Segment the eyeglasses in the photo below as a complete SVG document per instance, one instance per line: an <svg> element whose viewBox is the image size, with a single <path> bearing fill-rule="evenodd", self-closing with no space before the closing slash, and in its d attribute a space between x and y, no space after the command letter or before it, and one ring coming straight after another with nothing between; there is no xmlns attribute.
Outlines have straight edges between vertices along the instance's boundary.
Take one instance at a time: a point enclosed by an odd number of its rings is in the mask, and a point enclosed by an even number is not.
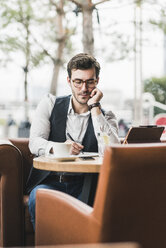
<svg viewBox="0 0 166 248"><path fill-rule="evenodd" d="M82 88L83 84L86 83L86 87L89 88L94 88L97 84L97 80L95 79L83 80L79 79L75 79L71 81L73 82L73 83L76 88Z"/></svg>

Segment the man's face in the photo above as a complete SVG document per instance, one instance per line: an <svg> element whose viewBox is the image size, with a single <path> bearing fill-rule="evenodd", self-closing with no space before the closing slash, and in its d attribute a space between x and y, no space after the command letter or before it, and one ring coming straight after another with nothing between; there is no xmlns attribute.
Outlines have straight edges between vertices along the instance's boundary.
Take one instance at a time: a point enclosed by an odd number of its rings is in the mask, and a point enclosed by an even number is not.
<svg viewBox="0 0 166 248"><path fill-rule="evenodd" d="M90 82L94 80L96 80L96 82L98 82L98 78L96 78L95 68L90 68L92 69L82 70L78 69L76 70L72 70L71 75L71 79L67 78L68 82L70 85L72 92L73 95L76 101L80 104L87 104L88 101L90 97L90 95L92 91L95 87L96 86L92 87L94 88L88 87L87 82L86 80L88 80L88 82ZM74 79L74 81L78 80L77 81L81 80L86 81L82 85L78 87L73 81Z"/></svg>

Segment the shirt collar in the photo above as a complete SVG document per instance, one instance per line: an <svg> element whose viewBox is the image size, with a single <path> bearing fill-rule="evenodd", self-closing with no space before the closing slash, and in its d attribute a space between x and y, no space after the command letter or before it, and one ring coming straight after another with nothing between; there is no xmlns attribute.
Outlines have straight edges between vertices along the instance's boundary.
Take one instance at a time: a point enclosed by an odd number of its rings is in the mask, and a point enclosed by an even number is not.
<svg viewBox="0 0 166 248"><path fill-rule="evenodd" d="M87 116L91 115L90 114L90 111L84 112L86 113L79 114L75 113L73 108L72 105L72 95L70 98L68 111L68 115L72 114L73 115Z"/></svg>

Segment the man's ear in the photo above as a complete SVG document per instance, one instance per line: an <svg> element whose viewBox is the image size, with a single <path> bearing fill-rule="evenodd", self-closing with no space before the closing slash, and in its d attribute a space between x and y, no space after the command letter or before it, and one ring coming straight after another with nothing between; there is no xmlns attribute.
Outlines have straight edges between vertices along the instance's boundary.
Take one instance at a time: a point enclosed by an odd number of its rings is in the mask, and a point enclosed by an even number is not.
<svg viewBox="0 0 166 248"><path fill-rule="evenodd" d="M71 80L68 76L67 78L67 81L70 86L71 84Z"/></svg>
<svg viewBox="0 0 166 248"><path fill-rule="evenodd" d="M99 76L97 79L97 83L99 83Z"/></svg>

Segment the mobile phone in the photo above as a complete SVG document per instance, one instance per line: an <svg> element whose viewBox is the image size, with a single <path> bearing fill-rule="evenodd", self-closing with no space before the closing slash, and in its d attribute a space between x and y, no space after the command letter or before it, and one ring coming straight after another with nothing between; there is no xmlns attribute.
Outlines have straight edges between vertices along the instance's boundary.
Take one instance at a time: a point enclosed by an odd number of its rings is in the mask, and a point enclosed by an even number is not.
<svg viewBox="0 0 166 248"><path fill-rule="evenodd" d="M95 160L95 158L91 157L80 157L84 160Z"/></svg>

